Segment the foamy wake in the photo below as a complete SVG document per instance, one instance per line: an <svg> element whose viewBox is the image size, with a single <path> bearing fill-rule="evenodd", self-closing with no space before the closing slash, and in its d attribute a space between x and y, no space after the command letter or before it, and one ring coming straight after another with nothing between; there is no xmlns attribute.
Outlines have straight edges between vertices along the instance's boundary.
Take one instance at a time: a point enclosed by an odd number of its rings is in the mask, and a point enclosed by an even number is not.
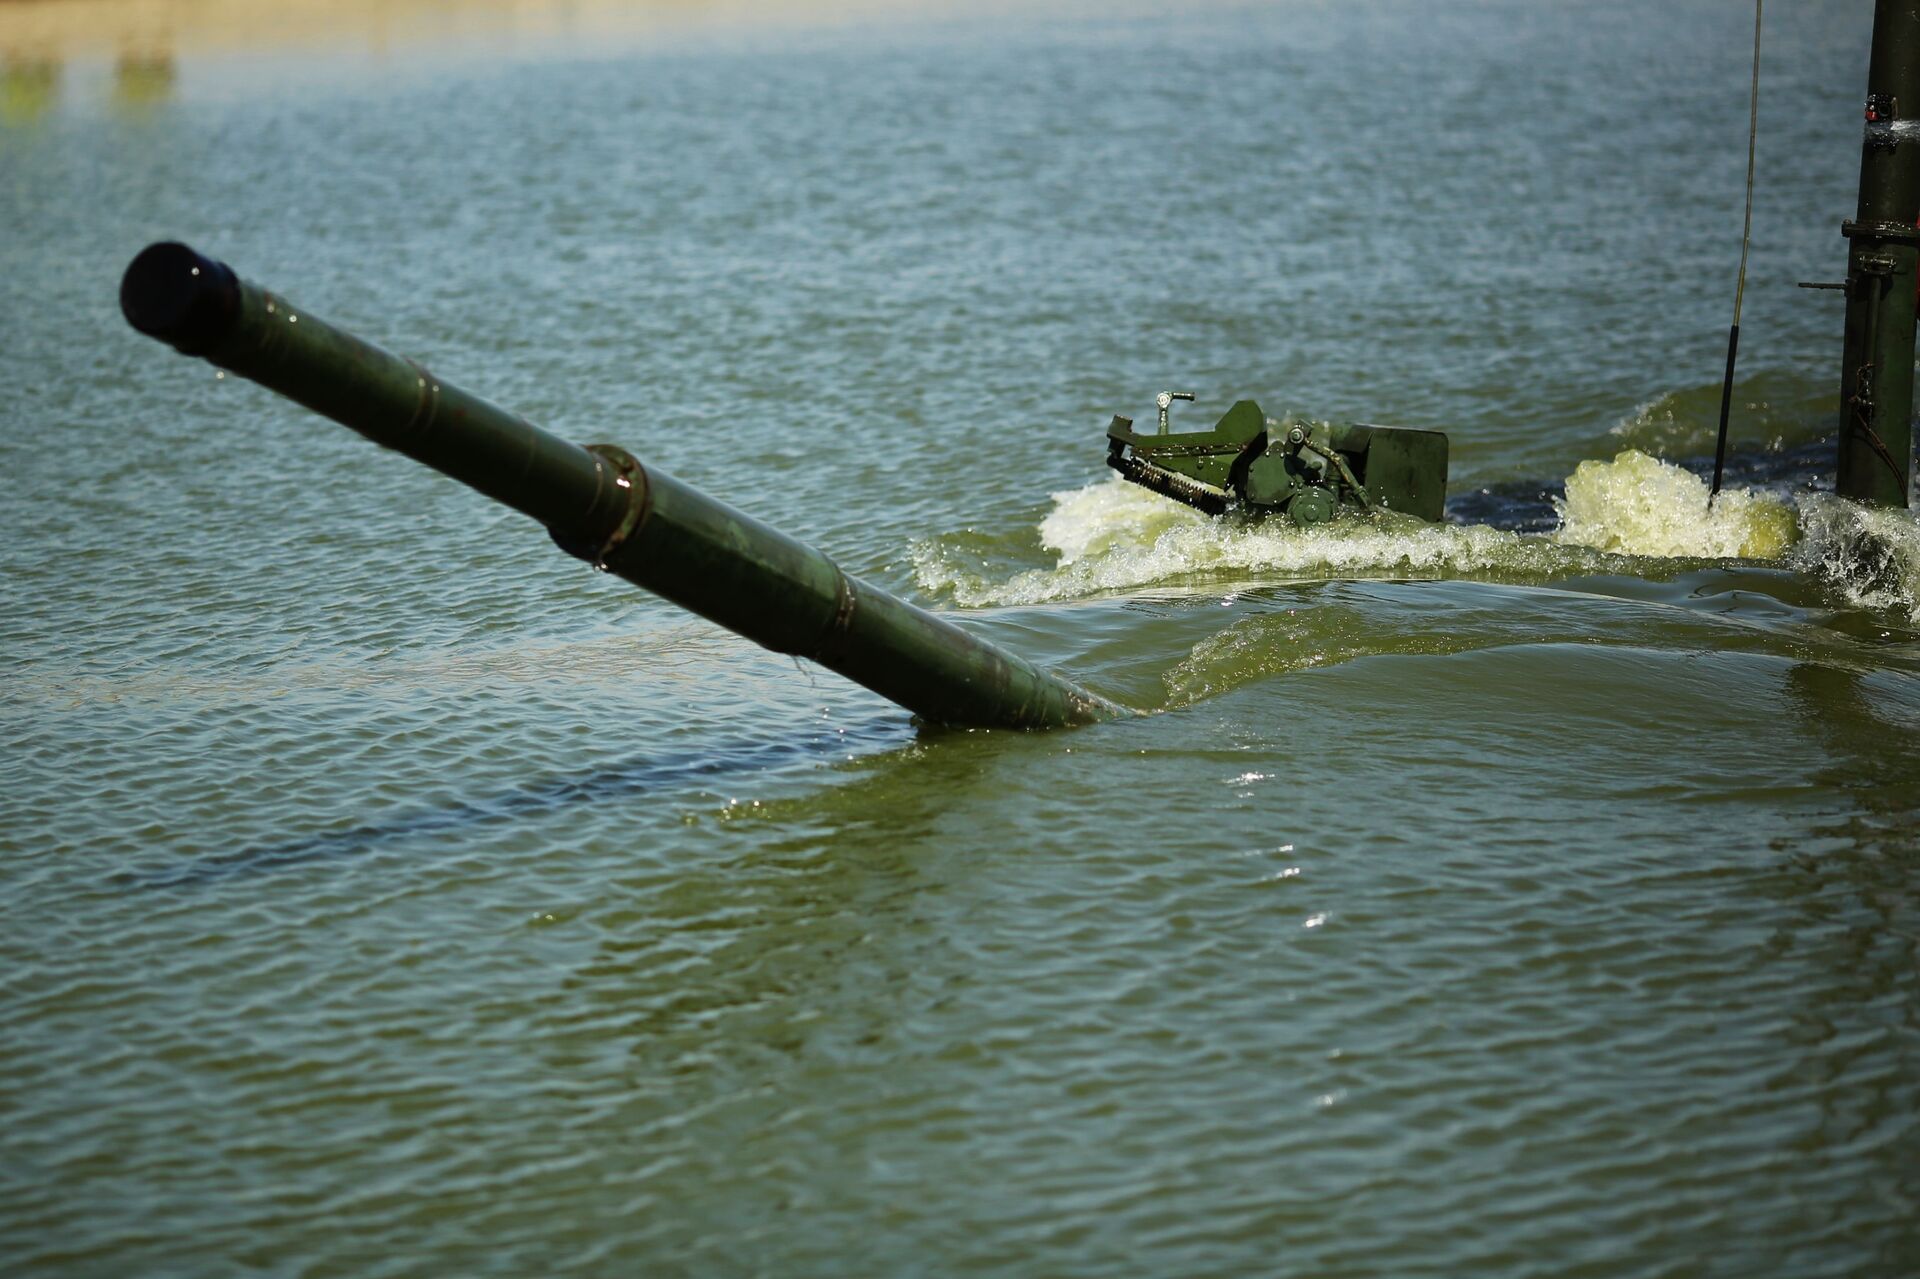
<svg viewBox="0 0 1920 1279"><path fill-rule="evenodd" d="M1797 566L1815 575L1857 607L1900 614L1912 622L1920 622L1920 522L1912 511L1869 508L1824 492L1803 494L1797 502L1801 539L1794 553Z"/></svg>
<svg viewBox="0 0 1920 1279"><path fill-rule="evenodd" d="M1794 508L1780 496L1749 490L1727 490L1718 495L1708 510L1708 483L1689 471L1636 450L1626 450L1610 462L1582 461L1565 483L1565 497L1554 501L1562 525L1551 535L1558 542L1630 556L1654 558L1725 558L1776 559L1793 545L1797 536Z"/></svg>
<svg viewBox="0 0 1920 1279"><path fill-rule="evenodd" d="M978 574L943 546L923 543L915 549L916 577L924 591L948 594L963 606L1020 605L1120 592L1143 587L1258 575L1285 578L1366 577L1424 577L1497 572L1553 574L1601 560L1583 548L1563 547L1482 526L1434 526L1349 520L1302 530L1275 519L1257 524L1217 521L1117 478L1053 496L1054 509L1040 524L1041 541L1059 557L1054 567L1024 571L1003 582Z"/></svg>
<svg viewBox="0 0 1920 1279"><path fill-rule="evenodd" d="M1869 510L1823 493L1792 498L1751 490L1722 491L1709 513L1705 481L1673 464L1630 449L1609 462L1584 461L1567 480L1564 498L1555 502L1562 524L1549 535L1527 535L1476 525L1425 525L1400 517L1353 519L1300 530L1280 519L1251 524L1212 519L1115 477L1052 496L1053 509L1039 524L1040 539L1057 563L997 580L970 569L962 555L937 542L918 544L913 557L919 586L965 606L1025 605L1168 585L1259 576L1270 579L1472 577L1531 582L1594 572L1633 573L1638 561L1675 559L1784 561L1820 577L1858 607L1895 610L1920 621L1920 525L1910 513Z"/></svg>

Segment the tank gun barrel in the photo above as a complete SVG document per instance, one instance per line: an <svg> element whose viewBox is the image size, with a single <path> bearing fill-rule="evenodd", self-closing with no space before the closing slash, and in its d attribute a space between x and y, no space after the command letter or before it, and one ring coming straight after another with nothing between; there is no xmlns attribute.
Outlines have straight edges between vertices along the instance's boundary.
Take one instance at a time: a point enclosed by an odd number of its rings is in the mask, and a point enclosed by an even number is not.
<svg viewBox="0 0 1920 1279"><path fill-rule="evenodd" d="M935 723L956 726L1053 727L1089 723L1128 711L842 571L830 558L609 445L575 445L435 376L421 365L362 341L180 243L157 243L131 262L120 287L123 313L136 330L262 385L462 482L541 523L563 549L769 648L816 661Z"/></svg>

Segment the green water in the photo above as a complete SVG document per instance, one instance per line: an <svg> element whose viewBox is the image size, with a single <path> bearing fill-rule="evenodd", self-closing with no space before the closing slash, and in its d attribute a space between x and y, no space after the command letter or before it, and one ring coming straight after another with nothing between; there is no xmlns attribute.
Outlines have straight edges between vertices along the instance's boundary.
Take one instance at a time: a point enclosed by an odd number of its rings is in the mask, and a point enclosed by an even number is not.
<svg viewBox="0 0 1920 1279"><path fill-rule="evenodd" d="M1545 496L1581 463L1632 449L1694 463L1710 446L1738 246L1751 10L1740 4L1352 3L1095 13L1084 7L616 39L182 57L153 100L127 105L71 73L52 102L0 124L0 1143L0 1269L19 1274L1896 1275L1920 1266L1920 528L1818 496L1839 371L1836 296L1792 287L1839 275L1853 195L1869 5L1771 6L1734 471L1799 537L1769 558L1733 558L1672 467L1621 466L1570 492L1560 534ZM1051 736L937 732L826 672L769 655L558 555L539 530L414 465L128 331L114 300L125 261L160 237L182 237L325 316L573 438L614 441L829 551L850 569L1154 715ZM1101 428L1167 387L1200 393L1187 424L1245 394L1279 411L1449 430L1456 506L1498 527L1295 533L1215 527L1106 478ZM1875 517L1893 556L1873 580L1842 579L1834 547Z"/></svg>

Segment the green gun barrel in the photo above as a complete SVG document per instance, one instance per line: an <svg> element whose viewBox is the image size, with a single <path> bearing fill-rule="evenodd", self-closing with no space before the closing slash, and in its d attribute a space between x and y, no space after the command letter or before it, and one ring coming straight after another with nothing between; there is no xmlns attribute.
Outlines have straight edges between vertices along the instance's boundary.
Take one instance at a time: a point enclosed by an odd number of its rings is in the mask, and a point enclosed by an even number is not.
<svg viewBox="0 0 1920 1279"><path fill-rule="evenodd" d="M121 308L134 329L251 379L540 521L563 549L771 649L817 661L936 724L1042 728L1090 723L1130 712L844 572L829 557L636 460L618 447L569 443L439 378L414 361L395 356L326 323L180 243L157 243L142 251L128 267L121 286Z"/></svg>

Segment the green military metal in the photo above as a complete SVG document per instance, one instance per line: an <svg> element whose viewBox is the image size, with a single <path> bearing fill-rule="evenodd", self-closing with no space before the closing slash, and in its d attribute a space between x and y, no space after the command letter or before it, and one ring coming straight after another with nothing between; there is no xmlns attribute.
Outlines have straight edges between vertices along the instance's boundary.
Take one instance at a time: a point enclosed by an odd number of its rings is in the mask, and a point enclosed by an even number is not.
<svg viewBox="0 0 1920 1279"><path fill-rule="evenodd" d="M776 651L813 659L936 723L958 726L1052 727L1088 723L1128 713L1122 708L845 573L829 558L611 447L574 445L335 327L180 244L163 243L149 246L129 265L121 289L122 308L133 327L280 393L541 522L564 549Z"/></svg>
<svg viewBox="0 0 1920 1279"><path fill-rule="evenodd" d="M1850 243L1836 487L1840 494L1876 505L1908 506L1915 339L1916 258L1920 243L1915 221L1920 215L1920 1L1877 0L1871 50L1857 218L1842 227Z"/></svg>
<svg viewBox="0 0 1920 1279"><path fill-rule="evenodd" d="M1301 527L1330 520L1342 509L1395 511L1433 522L1443 519L1448 445L1444 433L1356 424L1334 424L1270 419L1253 400L1238 400L1209 431L1169 433L1165 423L1170 402L1193 397L1164 392L1158 398L1162 426L1156 433L1135 432L1131 419L1115 416L1108 430L1108 464L1131 481L1215 515L1232 510L1254 515L1283 514Z"/></svg>

